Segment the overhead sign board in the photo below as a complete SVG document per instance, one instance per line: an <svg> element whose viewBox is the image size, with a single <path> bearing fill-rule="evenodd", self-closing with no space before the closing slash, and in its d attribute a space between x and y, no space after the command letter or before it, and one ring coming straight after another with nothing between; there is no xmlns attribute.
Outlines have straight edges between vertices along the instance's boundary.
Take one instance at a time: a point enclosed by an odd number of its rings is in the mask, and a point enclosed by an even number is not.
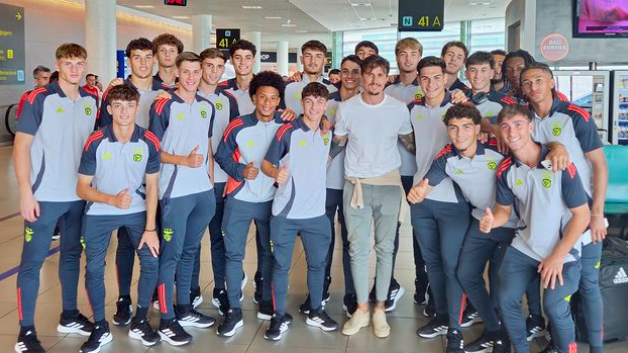
<svg viewBox="0 0 628 353"><path fill-rule="evenodd" d="M21 84L25 82L25 31L24 20L25 22L24 8L10 5L0 4L0 84Z"/></svg>
<svg viewBox="0 0 628 353"><path fill-rule="evenodd" d="M164 0L164 4L166 5L177 6L186 6L187 4L187 0Z"/></svg>
<svg viewBox="0 0 628 353"><path fill-rule="evenodd" d="M398 22L398 31L442 31L444 24L444 0L399 0L398 13L399 13Z"/></svg>
<svg viewBox="0 0 628 353"><path fill-rule="evenodd" d="M216 29L216 47L221 50L228 50L232 44L239 40L240 40L240 29Z"/></svg>

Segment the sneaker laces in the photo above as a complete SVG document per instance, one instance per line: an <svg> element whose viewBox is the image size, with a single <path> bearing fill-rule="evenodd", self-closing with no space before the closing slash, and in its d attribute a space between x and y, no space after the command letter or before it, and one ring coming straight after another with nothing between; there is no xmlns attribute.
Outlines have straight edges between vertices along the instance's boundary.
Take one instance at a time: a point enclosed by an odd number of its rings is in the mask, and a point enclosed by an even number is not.
<svg viewBox="0 0 628 353"><path fill-rule="evenodd" d="M95 328L94 329L90 335L87 341L87 344L97 344L104 334L109 330L107 328L104 324L103 326L99 326Z"/></svg>
<svg viewBox="0 0 628 353"><path fill-rule="evenodd" d="M283 321L283 317L273 316L271 319L270 325L269 328L270 331L274 331L275 330L280 331L284 320Z"/></svg>
<svg viewBox="0 0 628 353"><path fill-rule="evenodd" d="M76 322L82 325L84 326L82 327L88 327L92 326L93 328L93 323L89 321L89 319L82 314L80 312L79 315L73 320Z"/></svg>
<svg viewBox="0 0 628 353"><path fill-rule="evenodd" d="M34 346L41 345L41 343L37 336L37 333L32 330L28 332L30 333L23 336L22 337L22 342L28 347Z"/></svg>

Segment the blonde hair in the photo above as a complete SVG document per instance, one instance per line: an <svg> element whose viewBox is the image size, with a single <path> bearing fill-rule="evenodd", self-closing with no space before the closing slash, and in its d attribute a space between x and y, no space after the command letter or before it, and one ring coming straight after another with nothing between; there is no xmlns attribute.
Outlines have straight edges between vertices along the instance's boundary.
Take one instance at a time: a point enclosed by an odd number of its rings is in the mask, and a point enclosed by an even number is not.
<svg viewBox="0 0 628 353"><path fill-rule="evenodd" d="M405 38L398 41L395 47L395 55L399 55L397 54L402 50L407 48L414 49L418 49L420 55L422 56L423 54L423 46L417 39L409 37Z"/></svg>

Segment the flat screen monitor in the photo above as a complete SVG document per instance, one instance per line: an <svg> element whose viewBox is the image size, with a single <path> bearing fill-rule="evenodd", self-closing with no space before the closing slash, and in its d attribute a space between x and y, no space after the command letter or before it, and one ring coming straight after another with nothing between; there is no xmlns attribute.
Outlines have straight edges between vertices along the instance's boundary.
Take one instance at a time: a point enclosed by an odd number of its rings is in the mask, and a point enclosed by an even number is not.
<svg viewBox="0 0 628 353"><path fill-rule="evenodd" d="M584 38L599 38L628 37L628 0L573 0L573 36Z"/></svg>

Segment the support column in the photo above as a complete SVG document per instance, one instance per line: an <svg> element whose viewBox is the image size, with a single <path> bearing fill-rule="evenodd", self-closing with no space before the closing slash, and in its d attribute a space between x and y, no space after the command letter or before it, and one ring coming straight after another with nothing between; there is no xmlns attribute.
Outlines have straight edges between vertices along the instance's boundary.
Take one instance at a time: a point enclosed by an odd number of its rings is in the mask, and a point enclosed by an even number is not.
<svg viewBox="0 0 628 353"><path fill-rule="evenodd" d="M278 73L283 76L288 76L289 70L289 41L279 41L277 44L277 63Z"/></svg>
<svg viewBox="0 0 628 353"><path fill-rule="evenodd" d="M257 52L253 69L253 73L255 74L261 71L261 53L262 49L261 44L262 46L261 39L261 32L257 31L252 31L254 32L250 32L250 41L255 45Z"/></svg>
<svg viewBox="0 0 628 353"><path fill-rule="evenodd" d="M109 82L116 77L116 38L117 34L116 7L116 0L85 0L85 9L86 13L85 22L85 45L88 55L87 61L88 65L86 73L92 73L99 76L101 82L106 87Z"/></svg>
<svg viewBox="0 0 628 353"><path fill-rule="evenodd" d="M192 52L199 53L205 49L210 48L211 43L212 25L212 15L202 14L197 15L192 15Z"/></svg>

